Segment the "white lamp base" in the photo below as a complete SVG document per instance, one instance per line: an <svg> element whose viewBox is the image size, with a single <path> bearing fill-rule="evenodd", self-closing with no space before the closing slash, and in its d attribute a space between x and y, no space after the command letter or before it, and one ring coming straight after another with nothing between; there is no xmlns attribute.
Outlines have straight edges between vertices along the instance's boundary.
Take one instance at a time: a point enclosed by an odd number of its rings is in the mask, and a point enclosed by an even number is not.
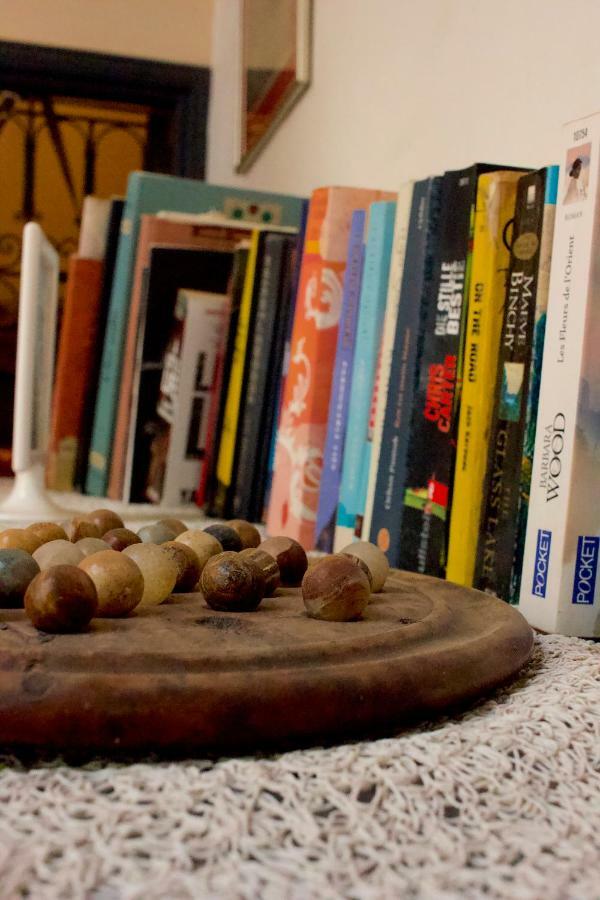
<svg viewBox="0 0 600 900"><path fill-rule="evenodd" d="M38 463L25 470L15 474L13 485L8 497L0 505L0 522L30 523L72 516L74 511L61 506L53 501L46 491L44 484L44 472L42 464Z"/></svg>
<svg viewBox="0 0 600 900"><path fill-rule="evenodd" d="M15 475L14 479L0 479L0 498L7 497L0 505L0 525L7 528L11 525L21 526L47 520L59 521L85 514L99 508L109 508L118 513L129 527L139 527L146 523L168 517L173 517L181 519L192 527L209 521L200 508L193 505L177 506L168 506L137 503L131 504L74 493L49 492L45 489L43 464L39 463Z"/></svg>

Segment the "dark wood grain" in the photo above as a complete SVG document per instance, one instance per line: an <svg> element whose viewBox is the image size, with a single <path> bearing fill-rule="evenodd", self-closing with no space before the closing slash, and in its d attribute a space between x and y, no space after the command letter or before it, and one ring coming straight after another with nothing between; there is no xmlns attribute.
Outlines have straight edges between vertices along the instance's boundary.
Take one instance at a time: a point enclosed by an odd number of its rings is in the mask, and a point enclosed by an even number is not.
<svg viewBox="0 0 600 900"><path fill-rule="evenodd" d="M238 752L393 732L415 718L440 713L481 696L513 677L530 657L533 632L518 611L488 595L424 576L393 572L382 593L374 595L362 622L324 622L306 617L299 589L281 589L252 613L223 613L207 608L201 594L178 595L162 605L121 620L95 620L86 634L49 636L35 631L20 610L0 610L0 747L66 751L147 753Z"/></svg>

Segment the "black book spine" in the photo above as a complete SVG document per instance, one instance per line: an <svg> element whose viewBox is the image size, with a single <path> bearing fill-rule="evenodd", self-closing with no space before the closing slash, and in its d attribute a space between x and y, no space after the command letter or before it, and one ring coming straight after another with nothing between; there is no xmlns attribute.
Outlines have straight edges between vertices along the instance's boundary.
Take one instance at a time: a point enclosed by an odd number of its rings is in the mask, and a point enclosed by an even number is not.
<svg viewBox="0 0 600 900"><path fill-rule="evenodd" d="M235 430L234 455L231 473L231 482L227 485L216 479L216 489L212 506L212 514L222 518L230 518L234 516L233 509L233 502L237 480L237 472L240 461L240 442L241 430L245 407L248 382L248 376L251 360L251 354L249 350L252 346L259 292L261 287L265 243L268 233L263 231L259 237L253 282L251 306L244 357L242 381ZM227 401L227 390L224 384L225 405ZM217 434L222 434L222 427Z"/></svg>
<svg viewBox="0 0 600 900"><path fill-rule="evenodd" d="M495 390L494 412L490 432L488 463L484 485L484 503L476 558L474 586L505 599L509 598L518 520L519 488L528 394L530 365L545 197L545 170L525 175L518 183L512 246Z"/></svg>
<svg viewBox="0 0 600 900"><path fill-rule="evenodd" d="M410 425L415 389L415 380L422 350L424 317L431 294L432 265L437 246L441 184L442 178L433 178L418 182L414 186L392 359L384 420L369 539L385 551L392 566L398 567L400 559L400 534Z"/></svg>
<svg viewBox="0 0 600 900"><path fill-rule="evenodd" d="M265 400L263 406L263 413L257 445L258 453L256 466L257 476L253 483L248 518L255 523L264 519L265 503L269 479L269 466L271 449L277 425L278 400L282 374L289 311L292 304L292 297L296 244L294 239L287 238L284 250L278 304L278 314L265 387Z"/></svg>
<svg viewBox="0 0 600 900"><path fill-rule="evenodd" d="M230 314L227 341L224 356L221 395L219 399L219 407L215 427L215 439L207 479L207 497L205 507L209 515L218 515L217 508L217 490L218 486L216 474L220 437L222 430L227 394L227 389L231 368L241 301L248 258L248 247L240 247L235 251L233 267L229 291L230 301Z"/></svg>
<svg viewBox="0 0 600 900"><path fill-rule="evenodd" d="M288 307L286 311L286 320L282 323L283 333L283 348L281 372L278 383L275 387L274 415L270 446L267 452L268 461L263 506L256 516L256 521L266 519L273 478L278 426L280 417L284 387L289 365L294 316L302 263L309 204L304 200L300 229L293 243L292 257L290 262L291 280L291 287Z"/></svg>
<svg viewBox="0 0 600 900"><path fill-rule="evenodd" d="M261 474L258 470L259 442L267 439L261 429L268 380L270 375L271 353L279 311L279 295L286 238L282 235L270 234L265 239L259 288L257 296L253 332L248 344L247 357L248 362L245 392L245 401L240 410L239 443L239 460L235 477L235 485L232 501L232 510L235 517L249 518L253 484L258 484Z"/></svg>
<svg viewBox="0 0 600 900"><path fill-rule="evenodd" d="M455 432L458 414L457 391L457 375L461 358L468 283L468 268L472 223L479 167L474 166L469 169L444 173L442 183L439 256L434 268L432 287L432 302L428 303L421 359L413 408L400 537L399 567L439 577L444 577L446 554L450 496L455 446Z"/></svg>

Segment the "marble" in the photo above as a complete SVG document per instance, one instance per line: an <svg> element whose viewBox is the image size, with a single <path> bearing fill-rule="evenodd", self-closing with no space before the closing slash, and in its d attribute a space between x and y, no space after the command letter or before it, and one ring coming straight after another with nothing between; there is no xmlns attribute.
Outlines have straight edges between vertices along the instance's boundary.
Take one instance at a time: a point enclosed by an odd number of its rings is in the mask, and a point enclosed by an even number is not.
<svg viewBox="0 0 600 900"><path fill-rule="evenodd" d="M84 558L94 553L104 550L111 549L110 545L105 541L99 538L89 537L85 537L76 542L75 546L80 550Z"/></svg>
<svg viewBox="0 0 600 900"><path fill-rule="evenodd" d="M97 526L100 532L100 536L112 529L124 527L124 523L121 517L116 513L111 510L103 508L99 508L86 514L85 518Z"/></svg>
<svg viewBox="0 0 600 900"><path fill-rule="evenodd" d="M389 562L385 554L382 550L372 543L365 541L356 541L349 544L341 550L341 553L349 555L363 561L370 570L372 582L372 589L374 593L380 592L384 585L390 570Z"/></svg>
<svg viewBox="0 0 600 900"><path fill-rule="evenodd" d="M154 524L146 525L139 529L137 533L141 541L145 543L162 544L166 542L175 540L176 536L175 530L163 523L158 522Z"/></svg>
<svg viewBox="0 0 600 900"><path fill-rule="evenodd" d="M308 615L313 618L329 621L345 622L360 619L368 606L370 595L370 584L367 576L360 567L347 557L341 555L328 557L319 561L307 570L302 581L302 596Z"/></svg>
<svg viewBox="0 0 600 900"><path fill-rule="evenodd" d="M79 540L87 537L100 538L101 534L100 530L96 524L90 521L86 517L76 516L67 522L64 527L68 538L71 542L75 543Z"/></svg>
<svg viewBox="0 0 600 900"><path fill-rule="evenodd" d="M216 610L242 612L256 610L262 599L261 586L264 587L258 568L252 563L241 558L240 554L234 551L227 551L210 558L202 571L201 587L207 605Z"/></svg>
<svg viewBox="0 0 600 900"><path fill-rule="evenodd" d="M65 633L85 630L97 610L98 600L95 586L91 578L78 567L69 565L59 565L50 568L39 574L30 582L25 594L24 603L26 614L37 629L52 633Z"/></svg>
<svg viewBox="0 0 600 900"><path fill-rule="evenodd" d="M243 544L240 535L232 528L228 524L217 523L204 528L204 532L216 538L222 546L224 551L233 551L238 552L243 549Z"/></svg>
<svg viewBox="0 0 600 900"><path fill-rule="evenodd" d="M188 526L182 521L176 518L171 517L167 517L158 521L156 524L159 525L164 525L174 531L175 535L177 536L184 532L188 530Z"/></svg>
<svg viewBox="0 0 600 900"><path fill-rule="evenodd" d="M26 529L11 528L5 530L0 533L0 549L20 549L32 554L42 546L42 541L32 532Z"/></svg>
<svg viewBox="0 0 600 900"><path fill-rule="evenodd" d="M58 539L46 543L41 546L33 553L33 557L42 571L52 566L59 565L72 565L77 566L84 557L83 553L77 545L67 540Z"/></svg>
<svg viewBox="0 0 600 900"><path fill-rule="evenodd" d="M201 571L212 556L223 552L222 546L218 540L210 534L204 531L197 529L190 529L177 536L177 542L185 544L195 552L199 561Z"/></svg>
<svg viewBox="0 0 600 900"><path fill-rule="evenodd" d="M167 555L175 564L177 568L177 578L173 592L191 592L195 590L198 584L201 573L200 563L196 554L190 547L177 541L169 541L160 545L161 551Z"/></svg>
<svg viewBox="0 0 600 900"><path fill-rule="evenodd" d="M90 576L95 585L98 597L97 617L120 617L128 615L141 602L144 591L144 578L137 564L123 553L115 550L109 549L92 554L81 561L78 567Z"/></svg>
<svg viewBox="0 0 600 900"><path fill-rule="evenodd" d="M241 519L230 520L226 523L229 527L236 531L240 538L244 549L249 548L257 548L262 540L260 533L256 527L248 521Z"/></svg>
<svg viewBox="0 0 600 900"><path fill-rule="evenodd" d="M108 531L102 535L102 539L114 550L120 551L133 544L141 543L141 538L134 532L124 527L120 527Z"/></svg>
<svg viewBox="0 0 600 900"><path fill-rule="evenodd" d="M64 528L56 523L48 522L39 522L28 526L27 531L35 534L42 543L46 543L53 540L68 540L67 534Z"/></svg>
<svg viewBox="0 0 600 900"><path fill-rule="evenodd" d="M177 580L178 570L175 562L164 553L159 545L150 543L131 544L123 550L122 554L133 561L138 567L142 574L144 582L144 590L140 603L140 607L158 605L168 598L173 591Z"/></svg>
<svg viewBox="0 0 600 900"><path fill-rule="evenodd" d="M0 607L9 608L19 608L23 606L23 599L28 585L40 571L39 566L30 554L23 550L16 549L0 549Z"/></svg>
<svg viewBox="0 0 600 900"><path fill-rule="evenodd" d="M275 536L265 540L259 545L259 549L271 555L276 561L279 567L282 586L299 586L308 565L306 553L300 544L294 539L284 536Z"/></svg>
<svg viewBox="0 0 600 900"><path fill-rule="evenodd" d="M239 554L240 558L251 562L258 567L262 574L264 582L264 595L268 597L273 595L281 583L281 577L279 567L275 559L269 554L258 548L249 547L242 550Z"/></svg>

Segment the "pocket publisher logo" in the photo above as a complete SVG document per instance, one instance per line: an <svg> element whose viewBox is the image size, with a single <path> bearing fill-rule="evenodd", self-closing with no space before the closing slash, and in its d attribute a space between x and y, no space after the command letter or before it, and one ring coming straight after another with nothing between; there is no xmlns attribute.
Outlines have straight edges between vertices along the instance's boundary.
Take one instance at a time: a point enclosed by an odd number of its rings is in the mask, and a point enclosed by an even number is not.
<svg viewBox="0 0 600 900"><path fill-rule="evenodd" d="M572 599L573 604L593 605L594 601L595 587L600 547L600 537L579 536L578 541Z"/></svg>
<svg viewBox="0 0 600 900"><path fill-rule="evenodd" d="M538 597L545 598L546 593L551 542L552 535L550 531L539 529L537 539L532 590L533 594Z"/></svg>

